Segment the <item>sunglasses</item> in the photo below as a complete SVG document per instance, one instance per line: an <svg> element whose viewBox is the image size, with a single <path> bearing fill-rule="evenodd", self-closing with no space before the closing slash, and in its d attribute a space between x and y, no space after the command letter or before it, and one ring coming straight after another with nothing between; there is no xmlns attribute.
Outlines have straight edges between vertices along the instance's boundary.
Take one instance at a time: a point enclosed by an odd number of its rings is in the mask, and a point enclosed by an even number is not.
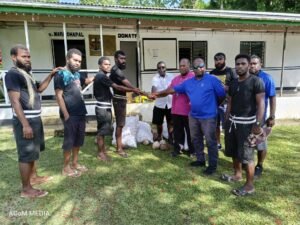
<svg viewBox="0 0 300 225"><path fill-rule="evenodd" d="M160 67L156 68L158 69L165 69L167 67L162 66Z"/></svg>
<svg viewBox="0 0 300 225"><path fill-rule="evenodd" d="M203 63L200 64L196 66L193 66L193 69L196 70L199 68L200 68L200 69L205 67L205 64Z"/></svg>

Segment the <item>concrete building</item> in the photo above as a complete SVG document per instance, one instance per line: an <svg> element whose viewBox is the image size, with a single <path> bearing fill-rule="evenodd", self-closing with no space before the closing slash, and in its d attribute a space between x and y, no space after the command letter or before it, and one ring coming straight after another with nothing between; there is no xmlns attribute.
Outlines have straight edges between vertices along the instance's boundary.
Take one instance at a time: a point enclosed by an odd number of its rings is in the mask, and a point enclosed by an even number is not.
<svg viewBox="0 0 300 225"><path fill-rule="evenodd" d="M297 90L300 85L300 65L298 57L300 50L300 14L294 14L207 10L173 9L89 5L54 3L43 3L39 1L0 1L0 53L2 57L0 70L2 79L1 88L5 91L5 84L3 87L3 78L6 72L12 65L9 53L10 48L18 42L28 46L31 51L33 70L36 80L41 80L54 66L61 66L65 64L65 55L67 48L76 47L83 52L83 60L82 69L91 76L97 71L97 60L102 55L109 56L113 62L113 52L122 48L127 54L128 63L126 74L131 82L145 91L150 91L152 78L156 72L156 63L161 60L165 61L170 72L178 74L178 61L183 57L192 58L196 56L201 56L206 60L208 69L212 69L214 65L213 57L216 52L225 52L228 66L234 66L234 56L240 52L260 55L263 61L264 69L272 75L276 83L276 87L283 93L284 90ZM279 118L300 118L300 109L294 107L299 105L299 97L283 97L278 99L278 108ZM8 97L4 96L0 105L1 110L0 120L11 119L11 112ZM57 114L57 107L53 101L52 105L47 107L43 115ZM53 99L54 91L51 85L43 94L42 99ZM93 114L93 99L86 101L91 108L89 114ZM86 94L91 97L91 89ZM283 109L279 108L282 103Z"/></svg>

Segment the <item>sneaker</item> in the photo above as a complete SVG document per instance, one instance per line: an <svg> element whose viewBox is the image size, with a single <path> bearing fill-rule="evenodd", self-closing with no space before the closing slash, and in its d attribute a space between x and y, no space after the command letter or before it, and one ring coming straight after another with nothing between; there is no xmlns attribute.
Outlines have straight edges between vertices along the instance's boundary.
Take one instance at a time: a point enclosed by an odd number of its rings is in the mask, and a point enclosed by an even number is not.
<svg viewBox="0 0 300 225"><path fill-rule="evenodd" d="M208 167L202 172L206 175L213 175L216 171L216 169L214 168Z"/></svg>
<svg viewBox="0 0 300 225"><path fill-rule="evenodd" d="M191 162L190 165L193 167L205 167L205 161L193 161L195 162Z"/></svg>
<svg viewBox="0 0 300 225"><path fill-rule="evenodd" d="M219 151L220 150L222 149L222 145L220 144L217 145Z"/></svg>
<svg viewBox="0 0 300 225"><path fill-rule="evenodd" d="M258 165L255 167L255 169L254 178L258 178L262 175L263 169L263 167Z"/></svg>

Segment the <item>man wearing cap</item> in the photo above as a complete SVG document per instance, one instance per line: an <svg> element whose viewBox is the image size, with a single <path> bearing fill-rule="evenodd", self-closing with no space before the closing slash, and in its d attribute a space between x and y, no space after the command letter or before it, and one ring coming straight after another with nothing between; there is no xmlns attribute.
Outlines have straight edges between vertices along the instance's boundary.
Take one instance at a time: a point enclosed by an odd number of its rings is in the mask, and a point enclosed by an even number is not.
<svg viewBox="0 0 300 225"><path fill-rule="evenodd" d="M189 126L191 134L192 143L193 143L197 159L197 161L191 163L192 166L198 166L205 167L206 163L205 164L204 143L203 136L205 137L208 150L208 167L202 172L207 175L212 175L217 170L218 153L216 135L216 120L218 105L225 99L225 90L220 80L206 72L205 64L203 58L196 58L193 62L193 70L195 74L195 77L187 80L179 85L154 94L154 97L164 96L165 94L180 93L184 93L189 97L191 108L189 115Z"/></svg>

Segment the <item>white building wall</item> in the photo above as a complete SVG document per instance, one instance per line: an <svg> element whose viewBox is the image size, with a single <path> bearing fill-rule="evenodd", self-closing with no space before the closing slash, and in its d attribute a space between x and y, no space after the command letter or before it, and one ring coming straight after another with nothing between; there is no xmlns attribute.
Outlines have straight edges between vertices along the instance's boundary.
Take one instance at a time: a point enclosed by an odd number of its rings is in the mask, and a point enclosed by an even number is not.
<svg viewBox="0 0 300 225"><path fill-rule="evenodd" d="M283 34L279 33L260 33L242 32L190 31L171 31L166 29L164 30L141 30L141 39L146 38L177 38L177 41L185 40L188 41L207 41L208 45L208 54L207 58L208 68L213 68L214 64L213 57L216 52L224 52L227 57L227 65L234 67L234 57L239 53L240 47L240 41L266 41L265 67L280 67L282 56ZM63 32L62 27L52 28L34 28L29 26L29 35L33 69L52 69L53 64L51 39L54 38L49 36L48 33L59 32ZM25 36L23 27L15 28L0 29L0 47L2 50L4 69L9 69L12 65L9 53L10 49L14 44L19 43L25 44ZM299 58L300 46L299 42L300 38L300 34L287 34L287 41L285 66L300 66ZM85 28L79 29L75 29L67 28L67 32L82 32L85 37L68 37L68 39L84 39L86 47L87 67L89 69L98 70L97 61L100 56L90 56L88 35L93 34L97 35L100 33L99 29L89 29ZM283 83L284 87L296 87L300 86L300 70L296 71L285 70ZM120 41L136 41L131 38L123 39L119 39L117 33L136 33L135 29L103 29L103 35L116 35L116 48L118 49L120 45ZM156 71L146 71L142 73L142 89L149 91L151 88L151 81ZM271 72L277 87L280 85L280 70ZM48 88L43 95L50 95L54 93L53 88ZM35 79L41 80L46 74L37 74ZM55 37L55 39L63 39L63 37ZM110 56L113 65L113 56ZM143 71L143 60L141 63ZM177 50L177 60L179 58ZM140 49L143 51L143 47ZM177 71L171 71L177 73Z"/></svg>

